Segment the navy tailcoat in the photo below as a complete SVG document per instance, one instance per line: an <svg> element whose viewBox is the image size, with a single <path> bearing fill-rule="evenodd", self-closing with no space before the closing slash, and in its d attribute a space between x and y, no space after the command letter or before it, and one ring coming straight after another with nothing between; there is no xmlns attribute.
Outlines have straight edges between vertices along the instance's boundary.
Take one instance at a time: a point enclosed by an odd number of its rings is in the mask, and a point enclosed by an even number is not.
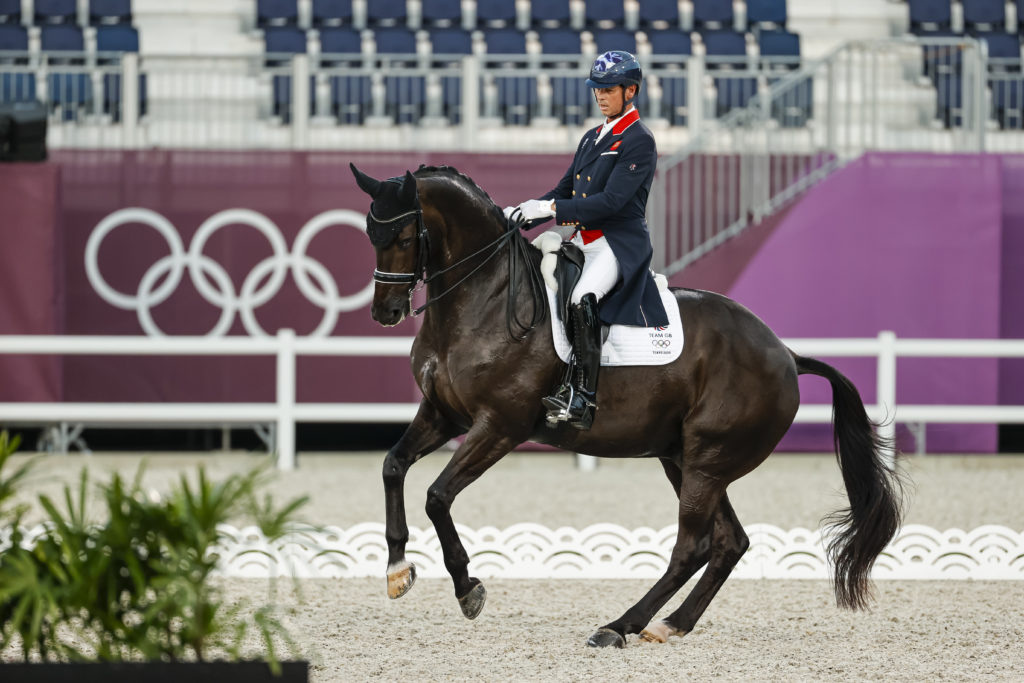
<svg viewBox="0 0 1024 683"><path fill-rule="evenodd" d="M653 134L639 119L639 113L634 109L628 113L595 145L601 127L588 131L581 140L569 169L554 189L542 196L542 200L555 200L557 224L582 230L595 229L602 231L619 263L621 282L600 303L600 318L604 323L650 327L668 325L668 320L650 269L653 250L645 218L646 205L657 162L657 152Z"/></svg>

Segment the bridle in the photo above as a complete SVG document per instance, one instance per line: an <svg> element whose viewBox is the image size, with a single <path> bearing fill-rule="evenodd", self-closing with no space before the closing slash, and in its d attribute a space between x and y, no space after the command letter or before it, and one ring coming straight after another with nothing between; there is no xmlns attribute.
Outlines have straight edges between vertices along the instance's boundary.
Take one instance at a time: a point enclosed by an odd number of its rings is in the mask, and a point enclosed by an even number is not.
<svg viewBox="0 0 1024 683"><path fill-rule="evenodd" d="M373 278L375 282L388 285L409 284L410 306L418 284L428 285L437 278L473 259L489 249L492 251L472 270L438 295L430 298L421 306L412 311L412 316L418 316L428 307L451 292L486 265L500 250L502 244L518 232L519 223L508 222L506 231L493 241L456 262L431 274L427 275L427 262L429 247L429 239L423 217L423 212L417 195L415 208L392 218L380 219L374 214L372 204L369 213L371 219L381 225L394 224L415 214L416 220L417 262L413 272L405 273L398 273L374 270Z"/></svg>

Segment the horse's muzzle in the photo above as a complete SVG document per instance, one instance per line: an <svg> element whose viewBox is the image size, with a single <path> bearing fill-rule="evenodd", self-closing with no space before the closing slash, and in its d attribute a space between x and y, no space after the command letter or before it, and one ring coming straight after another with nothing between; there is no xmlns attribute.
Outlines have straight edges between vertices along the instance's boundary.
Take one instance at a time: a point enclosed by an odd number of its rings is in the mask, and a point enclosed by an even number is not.
<svg viewBox="0 0 1024 683"><path fill-rule="evenodd" d="M409 302L407 298L387 297L380 301L375 300L371 307L371 316L375 321L384 326L393 326L399 324L409 314Z"/></svg>

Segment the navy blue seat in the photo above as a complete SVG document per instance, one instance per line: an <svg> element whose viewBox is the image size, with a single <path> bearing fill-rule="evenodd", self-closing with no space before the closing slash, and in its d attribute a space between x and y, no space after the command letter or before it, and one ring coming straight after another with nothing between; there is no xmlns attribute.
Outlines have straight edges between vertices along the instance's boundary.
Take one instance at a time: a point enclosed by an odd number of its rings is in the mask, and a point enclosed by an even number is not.
<svg viewBox="0 0 1024 683"><path fill-rule="evenodd" d="M257 0L257 12L256 23L258 27L279 26L295 26L298 22L298 12L296 0Z"/></svg>
<svg viewBox="0 0 1024 683"><path fill-rule="evenodd" d="M433 54L437 57L433 61L434 66L457 65L462 56L472 54L472 37L470 33L458 28L440 28L432 30L429 35ZM458 123L461 119L461 101L462 79L458 76L441 76L442 100L445 116L454 123Z"/></svg>
<svg viewBox="0 0 1024 683"><path fill-rule="evenodd" d="M335 27L351 25L353 20L352 0L313 0L311 12L311 24L314 28Z"/></svg>
<svg viewBox="0 0 1024 683"><path fill-rule="evenodd" d="M114 24L132 24L132 17L131 0L89 0L89 23L93 25Z"/></svg>
<svg viewBox="0 0 1024 683"><path fill-rule="evenodd" d="M585 22L588 27L607 29L622 27L625 21L625 12L623 0L587 0L585 7Z"/></svg>
<svg viewBox="0 0 1024 683"><path fill-rule="evenodd" d="M746 43L744 34L728 31L710 31L702 33L702 38L705 45L708 59L706 68L713 74L713 79L716 89L716 116L722 116L733 108L746 106L757 90L757 77L741 75L716 75L735 71L746 72L749 68L746 59Z"/></svg>
<svg viewBox="0 0 1024 683"><path fill-rule="evenodd" d="M367 16L368 24L372 27L387 27L402 26L406 24L408 18L406 0L373 0L367 3Z"/></svg>
<svg viewBox="0 0 1024 683"><path fill-rule="evenodd" d="M77 0L34 0L34 24L77 24Z"/></svg>
<svg viewBox="0 0 1024 683"><path fill-rule="evenodd" d="M656 29L665 30L679 27L680 19L677 0L639 0L638 21L641 29Z"/></svg>
<svg viewBox="0 0 1024 683"><path fill-rule="evenodd" d="M910 32L920 35L947 32L951 31L952 21L950 0L908 0Z"/></svg>
<svg viewBox="0 0 1024 683"><path fill-rule="evenodd" d="M663 62L656 60L658 68L658 80L662 93L660 110L650 112L654 116L666 118L673 125L686 125L688 118L688 82L685 63L677 59L671 59ZM676 29L656 31L647 31L648 39L651 45L653 57L678 57L692 55L692 42L689 34ZM642 112L647 113L650 88L645 86L640 90L639 102Z"/></svg>
<svg viewBox="0 0 1024 683"><path fill-rule="evenodd" d="M770 86L777 82L782 76L771 74L799 69L800 63L800 37L796 34L783 31L767 31L759 33L758 40L763 69L769 73L768 82ZM772 99L772 116L784 127L802 127L810 117L813 109L813 80L808 77L791 86L784 92Z"/></svg>
<svg viewBox="0 0 1024 683"><path fill-rule="evenodd" d="M103 53L139 53L139 38L137 29L127 24L104 24L96 27L97 64L108 62ZM120 74L103 74L103 113L109 114L115 122L121 120L122 97L122 79ZM138 85L138 109L140 116L146 114L147 99L146 95L147 87L146 74L140 74Z"/></svg>
<svg viewBox="0 0 1024 683"><path fill-rule="evenodd" d="M462 13L461 0L422 0L422 21L428 27L458 27L461 23Z"/></svg>
<svg viewBox="0 0 1024 683"><path fill-rule="evenodd" d="M330 91L331 113L343 123L362 124L372 101L372 88L370 76L357 74L341 76L332 75L328 77ZM340 26L324 26L320 31L321 63L326 67L360 67L362 62L362 38L360 32L352 28Z"/></svg>
<svg viewBox="0 0 1024 683"><path fill-rule="evenodd" d="M569 0L544 0L531 3L531 22L533 26L544 28L556 28L568 26L571 18L570 4Z"/></svg>
<svg viewBox="0 0 1024 683"><path fill-rule="evenodd" d="M607 51L614 50L622 50L632 53L636 53L636 47L637 43L635 34L631 31L616 28L612 29L598 30L593 32L594 39L596 44L597 54L602 54Z"/></svg>
<svg viewBox="0 0 1024 683"><path fill-rule="evenodd" d="M93 99L91 78L82 71L60 71L60 65L73 66L84 66L84 36L81 28L73 24L46 24L40 28L41 48L46 55L46 59L51 68L47 78L47 92L51 110L61 109L62 118L69 120L76 118L76 112L86 107Z"/></svg>
<svg viewBox="0 0 1024 683"><path fill-rule="evenodd" d="M693 16L695 28L702 30L724 30L732 28L735 19L732 0L693 0Z"/></svg>
<svg viewBox="0 0 1024 683"><path fill-rule="evenodd" d="M17 54L0 54L0 102L30 101L36 99L35 75L22 70L18 71L9 70L13 67L28 65L28 31L24 26L17 24L0 24L0 52L25 53L24 56Z"/></svg>
<svg viewBox="0 0 1024 683"><path fill-rule="evenodd" d="M512 27L516 19L516 11L515 0L476 0L476 19L478 25L494 28Z"/></svg>
<svg viewBox="0 0 1024 683"><path fill-rule="evenodd" d="M786 0L746 0L748 27L756 26L773 30L780 30L785 29L787 18L787 9Z"/></svg>
<svg viewBox="0 0 1024 683"><path fill-rule="evenodd" d="M964 25L965 30L970 33L981 32L1005 31L1006 16L1004 0L962 0Z"/></svg>
<svg viewBox="0 0 1024 683"><path fill-rule="evenodd" d="M290 55L307 53L307 40L305 31L293 26L268 26L264 31L265 64L269 67L280 67L290 64ZM274 115L279 117L286 123L291 120L292 98L291 75L273 75L272 80L272 110ZM311 87L311 102L313 98L313 91Z"/></svg>
<svg viewBox="0 0 1024 683"><path fill-rule="evenodd" d="M425 79L419 76L391 75L386 72L384 80L385 90L385 107L389 116L399 123L414 123L422 116L425 104ZM380 55L408 55L410 59L390 62L402 66L410 66L415 64L416 46L416 38L414 32L404 27L394 26L375 30L376 51Z"/></svg>
<svg viewBox="0 0 1024 683"><path fill-rule="evenodd" d="M586 73L578 60L582 49L579 33L570 29L553 29L539 32L543 65L570 69L579 74L571 76L551 76L553 115L566 125L581 125L593 107L593 91L585 85Z"/></svg>
<svg viewBox="0 0 1024 683"><path fill-rule="evenodd" d="M0 24L21 24L22 12L21 0L0 0Z"/></svg>
<svg viewBox="0 0 1024 683"><path fill-rule="evenodd" d="M523 125L528 124L537 101L537 83L535 77L495 76L498 112L503 120L509 125ZM526 34L513 28L496 28L485 30L483 36L487 54L499 56L498 60L486 60L487 66L498 67L503 65L502 57L526 54ZM520 63L512 61L511 65L514 69Z"/></svg>

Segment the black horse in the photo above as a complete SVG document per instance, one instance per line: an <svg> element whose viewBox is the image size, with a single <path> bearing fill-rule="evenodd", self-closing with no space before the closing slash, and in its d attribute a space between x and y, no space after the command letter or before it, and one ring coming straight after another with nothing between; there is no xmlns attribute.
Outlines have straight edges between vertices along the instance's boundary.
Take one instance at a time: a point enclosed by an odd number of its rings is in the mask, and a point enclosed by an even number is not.
<svg viewBox="0 0 1024 683"><path fill-rule="evenodd" d="M800 402L797 375L808 373L826 377L833 389L835 448L851 506L828 519L832 532L828 550L834 569L834 592L840 607L864 608L870 596L869 574L872 564L897 532L901 518L901 480L882 458L882 445L853 384L829 364L796 355L754 314L730 299L704 290L674 289L687 339L681 357L668 365L602 368L598 412L591 431L547 424L541 401L565 370L554 350L542 286L537 274L541 254L507 223L500 209L469 178L448 167L421 167L418 171L380 182L351 166L359 187L373 198L366 228L377 255L372 317L384 326L398 325L410 312L412 293L419 282L427 283L423 322L412 348L411 366L423 396L415 418L384 460L389 597L399 598L414 584L415 568L405 557L408 532L404 506L404 480L409 466L460 434L467 436L427 493L426 512L435 527L463 614L472 620L481 612L486 594L482 583L468 573L469 559L449 513L455 496L520 443L530 440L601 457L658 457L679 500L678 536L664 575L636 605L589 637L588 645L622 647L631 632L658 643L691 630L748 547L748 539L727 497L726 486L764 462L792 423ZM670 598L705 564L707 568L683 604L665 620L648 623Z"/></svg>

